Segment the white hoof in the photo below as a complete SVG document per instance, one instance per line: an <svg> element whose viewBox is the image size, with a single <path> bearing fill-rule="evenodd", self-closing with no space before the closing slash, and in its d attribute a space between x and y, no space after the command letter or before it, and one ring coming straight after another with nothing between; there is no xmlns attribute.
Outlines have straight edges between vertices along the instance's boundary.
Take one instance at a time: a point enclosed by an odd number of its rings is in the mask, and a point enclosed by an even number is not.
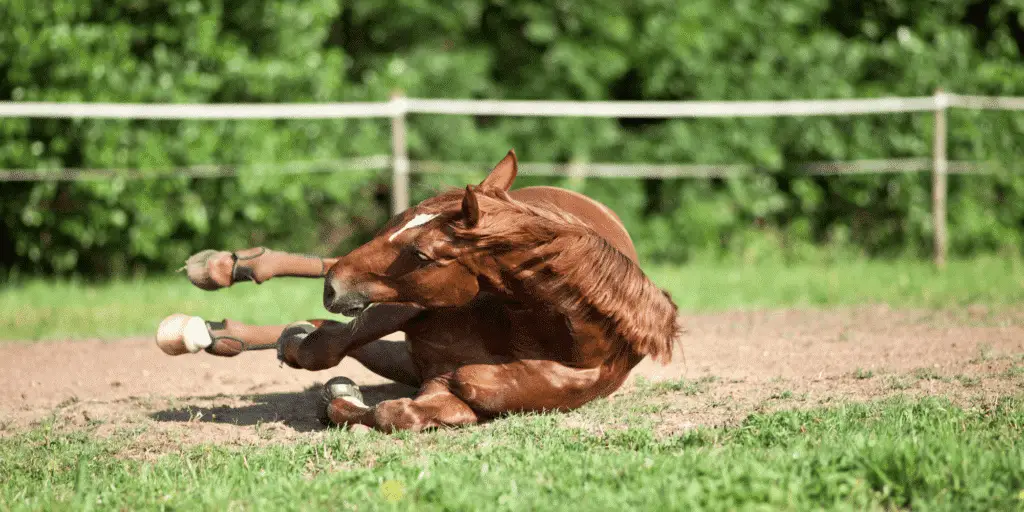
<svg viewBox="0 0 1024 512"><path fill-rule="evenodd" d="M156 342L162 351L170 355L179 355L187 353L196 353L210 346L213 340L205 321L200 317L184 315L179 313L168 316L159 325L156 336Z"/></svg>

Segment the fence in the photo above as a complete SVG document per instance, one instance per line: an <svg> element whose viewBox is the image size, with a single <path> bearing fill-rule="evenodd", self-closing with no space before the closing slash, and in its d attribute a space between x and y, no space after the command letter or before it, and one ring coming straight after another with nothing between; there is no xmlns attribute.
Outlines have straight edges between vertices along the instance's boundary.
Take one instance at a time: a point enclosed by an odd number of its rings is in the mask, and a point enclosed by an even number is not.
<svg viewBox="0 0 1024 512"><path fill-rule="evenodd" d="M0 102L0 117L127 119L160 119L171 120L389 118L391 122L392 154L346 161L347 165L367 169L392 168L392 208L396 213L409 207L409 176L412 171L437 172L460 164L436 162L410 162L406 140L406 116L413 114L496 116L639 118L679 118L821 116L930 112L934 115L934 134L932 159L914 158L845 162L823 162L804 164L800 169L812 174L845 174L861 172L903 172L930 169L932 174L932 207L934 230L934 260L940 268L945 265L947 250L946 201L948 173L972 173L977 169L969 162L951 162L947 160L947 136L946 111L951 108L1024 111L1024 97L996 97L957 95L939 90L933 96L860 99L762 101L600 101L596 102L418 99L395 95L387 102L298 104L218 104L214 105ZM735 165L554 164L524 163L520 168L526 174L561 174L583 178L587 176L623 176L653 178L725 176L750 170L749 166ZM77 169L51 173L28 170L0 170L0 181L26 181L64 179L101 179L115 175L139 178L152 176L104 169ZM201 166L170 170L174 175L185 174L199 177L231 175L234 171L230 166Z"/></svg>

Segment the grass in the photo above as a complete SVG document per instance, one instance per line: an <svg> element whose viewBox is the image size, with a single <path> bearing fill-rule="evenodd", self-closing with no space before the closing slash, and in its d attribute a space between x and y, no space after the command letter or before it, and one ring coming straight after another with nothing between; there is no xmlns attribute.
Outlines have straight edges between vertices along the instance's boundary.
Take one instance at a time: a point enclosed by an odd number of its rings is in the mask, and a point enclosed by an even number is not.
<svg viewBox="0 0 1024 512"><path fill-rule="evenodd" d="M866 370L861 368L855 370L853 375L855 379L862 380L869 379L874 376L874 371L870 370Z"/></svg>
<svg viewBox="0 0 1024 512"><path fill-rule="evenodd" d="M335 431L314 442L262 448L207 446L175 451L149 462L125 457L125 448L140 432L129 430L104 441L84 431L65 433L53 423L0 439L0 503L13 510L159 509L386 510L397 509L458 510L556 510L825 509L1018 510L1024 507L1024 397L1007 397L995 405L964 410L939 397L914 401L899 397L871 403L752 415L739 426L682 431L665 437L656 435L640 412L618 411L636 426L598 433L561 426L556 415L518 416L463 430L389 436Z"/></svg>
<svg viewBox="0 0 1024 512"><path fill-rule="evenodd" d="M679 392L686 396L693 396L703 393L708 390L709 385L717 381L717 377L711 376L703 376L696 379L690 379L682 378L653 382L649 382L645 379L638 377L637 384L641 391L646 391L655 395L675 392Z"/></svg>
<svg viewBox="0 0 1024 512"><path fill-rule="evenodd" d="M16 340L60 339L86 337L115 338L132 335L151 335L162 318L177 311L215 320L226 318L261 324L287 323L306 318L345 318L328 313L322 306L323 281L317 280L281 278L258 285L246 283L213 292L204 291L192 286L183 275L131 281L119 281L100 284L86 284L78 282L35 280L0 290L0 338Z"/></svg>
<svg viewBox="0 0 1024 512"><path fill-rule="evenodd" d="M647 269L650 276L673 294L673 298L682 309L694 311L758 308L854 305L873 303L886 303L896 307L946 308L980 304L991 306L1019 304L1024 301L1024 263L1016 260L991 257L980 257L975 259L950 261L944 271L937 270L930 262L865 260L835 263L830 265L768 265L722 266L707 265L676 267L653 266Z"/></svg>
<svg viewBox="0 0 1024 512"><path fill-rule="evenodd" d="M736 266L697 264L682 266L647 266L647 273L661 286L667 289L683 311L698 312L745 308L816 307L884 303L899 307L945 308L981 303L992 306L1024 303L1024 264L1018 261L987 257L950 262L945 271L938 271L927 261L859 261L831 264L786 266L779 264ZM301 319L333 317L321 306L322 283L318 280L278 279L259 285L247 283L212 293L193 288L182 274L141 280L91 284L63 281L30 280L0 289L0 338L11 340L60 339L74 337L114 338L131 335L150 335L161 318L177 311L213 319L232 318L253 323L286 323Z"/></svg>

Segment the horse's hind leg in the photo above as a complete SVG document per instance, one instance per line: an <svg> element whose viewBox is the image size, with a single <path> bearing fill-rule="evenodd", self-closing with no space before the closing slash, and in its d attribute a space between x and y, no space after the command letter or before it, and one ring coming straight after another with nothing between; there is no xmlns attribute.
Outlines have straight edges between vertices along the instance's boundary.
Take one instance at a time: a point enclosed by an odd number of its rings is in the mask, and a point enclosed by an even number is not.
<svg viewBox="0 0 1024 512"><path fill-rule="evenodd" d="M446 384L434 380L422 387L417 397L412 399L406 398L384 401L370 408L350 395L332 396L333 400L327 406L327 417L334 425L352 425L357 424L387 432L402 430L420 431L429 428L475 424L480 420L474 411L463 401L448 391Z"/></svg>
<svg viewBox="0 0 1024 512"><path fill-rule="evenodd" d="M252 281L258 284L275 277L305 277L312 278L323 277L338 258L327 258L276 251L261 247L231 252L211 250L205 250L195 254L188 259L184 268L191 282L196 286L205 290L214 290L230 286L238 282Z"/></svg>

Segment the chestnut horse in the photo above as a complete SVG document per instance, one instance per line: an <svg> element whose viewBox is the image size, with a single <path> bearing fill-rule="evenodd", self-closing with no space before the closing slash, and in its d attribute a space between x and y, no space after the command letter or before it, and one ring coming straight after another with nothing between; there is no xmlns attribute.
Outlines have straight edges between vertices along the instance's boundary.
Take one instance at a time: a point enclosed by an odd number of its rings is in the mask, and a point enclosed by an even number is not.
<svg viewBox="0 0 1024 512"><path fill-rule="evenodd" d="M389 400L368 408L353 386L335 388L325 414L334 425L359 424L386 431L472 424L509 412L569 410L616 391L645 355L663 363L670 361L680 330L676 304L641 271L633 243L619 218L608 208L580 194L555 187L530 187L509 191L518 173L515 153L511 150L480 184L439 194L394 217L373 239L341 258L321 259L257 249L230 254L207 251L190 259L190 276L197 285L211 290L244 280L262 281L278 275L325 277L323 303L329 311L356 317L350 324L321 320L285 326L250 326L230 321L200 324L199 318L174 315L163 323L157 339L163 348L177 342L177 353L202 349L229 356L246 349L276 347L281 360L290 367L319 371L337 365L345 356L352 356L378 375L419 387L415 397ZM405 333L405 343L378 339L399 330Z"/></svg>

